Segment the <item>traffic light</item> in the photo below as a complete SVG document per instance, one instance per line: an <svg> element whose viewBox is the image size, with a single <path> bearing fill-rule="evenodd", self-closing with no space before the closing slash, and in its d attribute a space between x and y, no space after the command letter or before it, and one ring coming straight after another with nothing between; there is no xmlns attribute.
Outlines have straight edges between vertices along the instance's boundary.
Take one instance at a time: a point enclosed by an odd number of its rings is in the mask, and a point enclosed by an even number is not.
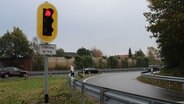
<svg viewBox="0 0 184 104"><path fill-rule="evenodd" d="M51 8L47 9L43 9L43 29L42 29L44 37L45 36L52 36L53 28L52 29L52 24L54 21L52 17L53 13L54 13L53 9L49 9Z"/></svg>
<svg viewBox="0 0 184 104"><path fill-rule="evenodd" d="M53 7L55 6L47 2L45 2L39 6L37 10L37 34L41 41L42 40L44 42L50 43L52 41L56 38L57 34L57 11L55 7Z"/></svg>

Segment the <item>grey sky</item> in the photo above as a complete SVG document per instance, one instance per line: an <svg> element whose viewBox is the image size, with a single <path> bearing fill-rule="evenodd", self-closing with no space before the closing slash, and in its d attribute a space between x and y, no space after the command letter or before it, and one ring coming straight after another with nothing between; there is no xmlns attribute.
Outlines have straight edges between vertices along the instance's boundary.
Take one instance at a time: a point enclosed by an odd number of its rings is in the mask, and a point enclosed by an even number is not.
<svg viewBox="0 0 184 104"><path fill-rule="evenodd" d="M102 50L104 54L109 55L127 54L129 47L131 47L133 54L135 50L142 49L145 53L148 46L152 46L156 47L155 39L150 39L145 27L147 24L143 15L143 12L150 10L147 8L148 2L145 0L47 0L51 3L57 8L58 14L58 35L56 39L51 43L57 44L57 48L62 48L66 51L75 52L79 48L84 47L90 49L95 47ZM12 31L14 25L15 26L20 27L27 36L30 41L33 37L37 36L36 27L36 15L38 6L44 2L44 0L1 0L0 7L0 37L8 30Z"/></svg>

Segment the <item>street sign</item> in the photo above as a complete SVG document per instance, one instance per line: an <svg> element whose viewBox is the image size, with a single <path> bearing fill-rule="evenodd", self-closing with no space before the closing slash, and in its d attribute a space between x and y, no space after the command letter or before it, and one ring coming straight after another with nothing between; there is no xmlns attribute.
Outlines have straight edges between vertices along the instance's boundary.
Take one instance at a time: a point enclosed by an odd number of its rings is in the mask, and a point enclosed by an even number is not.
<svg viewBox="0 0 184 104"><path fill-rule="evenodd" d="M37 14L37 34L41 41L42 40L44 42L48 43L52 41L56 38L57 34L57 11L55 7L51 4L47 2L46 2L42 4L38 7Z"/></svg>
<svg viewBox="0 0 184 104"><path fill-rule="evenodd" d="M40 44L39 47L39 53L42 55L56 55L56 45L54 44Z"/></svg>

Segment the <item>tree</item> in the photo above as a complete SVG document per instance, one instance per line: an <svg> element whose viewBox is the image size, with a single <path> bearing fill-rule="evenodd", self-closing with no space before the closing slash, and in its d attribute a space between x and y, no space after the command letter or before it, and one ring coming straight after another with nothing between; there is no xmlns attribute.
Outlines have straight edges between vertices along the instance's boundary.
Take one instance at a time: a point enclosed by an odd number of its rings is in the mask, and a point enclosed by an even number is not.
<svg viewBox="0 0 184 104"><path fill-rule="evenodd" d="M147 67L148 65L148 58L146 57L138 57L136 63L136 67Z"/></svg>
<svg viewBox="0 0 184 104"><path fill-rule="evenodd" d="M121 59L121 63L123 68L127 68L128 66L128 58L126 56L125 59Z"/></svg>
<svg viewBox="0 0 184 104"><path fill-rule="evenodd" d="M118 62L118 57L116 56L110 56L107 60L107 64L108 64L110 68L117 68Z"/></svg>
<svg viewBox="0 0 184 104"><path fill-rule="evenodd" d="M141 49L138 50L140 51L135 51L135 57L145 57L145 55Z"/></svg>
<svg viewBox="0 0 184 104"><path fill-rule="evenodd" d="M128 57L131 58L132 58L132 55L131 48L129 48L129 52Z"/></svg>
<svg viewBox="0 0 184 104"><path fill-rule="evenodd" d="M93 57L102 57L103 55L102 51L100 49L94 48L92 50L91 48L91 53Z"/></svg>
<svg viewBox="0 0 184 104"><path fill-rule="evenodd" d="M149 64L153 64L151 65L157 64L161 64L161 59L160 58L159 51L153 47L149 47L147 48L148 52L148 58Z"/></svg>
<svg viewBox="0 0 184 104"><path fill-rule="evenodd" d="M163 57L164 61L167 66L172 67L180 66L184 67L184 28L183 30L184 24L184 4L183 0L148 0L150 4L149 3L150 12L148 12L144 13L144 15L149 23L149 24L147 27L147 31L152 32L151 38L152 37L156 38L156 42L157 42L160 49L161 56Z"/></svg>
<svg viewBox="0 0 184 104"><path fill-rule="evenodd" d="M106 59L102 58L100 58L99 63L98 69L99 68L101 69L106 68L107 64L106 66Z"/></svg>
<svg viewBox="0 0 184 104"><path fill-rule="evenodd" d="M75 62L74 62L77 69L85 68L84 67L82 61L82 57L78 56L75 57Z"/></svg>
<svg viewBox="0 0 184 104"><path fill-rule="evenodd" d="M84 65L84 67L93 67L94 65L94 61L91 56L84 56L82 61Z"/></svg>
<svg viewBox="0 0 184 104"><path fill-rule="evenodd" d="M0 39L0 56L3 57L9 57L13 58L22 57L32 56L33 50L31 49L31 45L27 39L24 33L19 28L15 27L13 28L13 32L9 32L9 31L3 35Z"/></svg>
<svg viewBox="0 0 184 104"><path fill-rule="evenodd" d="M57 49L56 52L56 56L61 56L59 57L63 56L64 53L64 49L60 48L61 49Z"/></svg>
<svg viewBox="0 0 184 104"><path fill-rule="evenodd" d="M94 66L94 61L91 56L76 56L75 58L75 62L76 68L81 69L81 68L92 67Z"/></svg>
<svg viewBox="0 0 184 104"><path fill-rule="evenodd" d="M77 54L80 56L91 56L91 52L87 49L82 47L83 48L79 48L77 51Z"/></svg>
<svg viewBox="0 0 184 104"><path fill-rule="evenodd" d="M78 56L76 57L75 58L75 64L77 68L81 68L90 67L94 66L94 60L92 58L91 53L88 49L81 47L83 48L78 49L77 52Z"/></svg>
<svg viewBox="0 0 184 104"><path fill-rule="evenodd" d="M31 43L34 54L38 55L39 53L39 44L42 42L37 38L39 37L33 37L32 42Z"/></svg>

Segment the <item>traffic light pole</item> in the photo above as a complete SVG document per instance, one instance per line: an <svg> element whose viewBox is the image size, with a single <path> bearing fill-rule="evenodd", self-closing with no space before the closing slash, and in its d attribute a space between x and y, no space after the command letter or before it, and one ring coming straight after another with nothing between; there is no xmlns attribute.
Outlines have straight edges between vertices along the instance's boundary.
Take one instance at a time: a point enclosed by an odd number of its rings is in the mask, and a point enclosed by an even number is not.
<svg viewBox="0 0 184 104"><path fill-rule="evenodd" d="M57 34L57 11L55 7L51 4L47 2L46 2L42 4L38 7L37 12L37 34L41 41L42 40L43 42L47 42L43 45L43 44L39 46L43 46L43 47L39 49L40 53L42 53L44 56L44 66L45 82L45 104L47 104L49 99L48 92L48 56L46 55L55 55L56 53L56 45L51 45L47 44L49 43L55 39ZM47 46L45 45L49 45L49 46Z"/></svg>
<svg viewBox="0 0 184 104"><path fill-rule="evenodd" d="M49 100L48 91L48 56L46 55L44 55L44 63L45 77L45 104L48 104L48 98Z"/></svg>

